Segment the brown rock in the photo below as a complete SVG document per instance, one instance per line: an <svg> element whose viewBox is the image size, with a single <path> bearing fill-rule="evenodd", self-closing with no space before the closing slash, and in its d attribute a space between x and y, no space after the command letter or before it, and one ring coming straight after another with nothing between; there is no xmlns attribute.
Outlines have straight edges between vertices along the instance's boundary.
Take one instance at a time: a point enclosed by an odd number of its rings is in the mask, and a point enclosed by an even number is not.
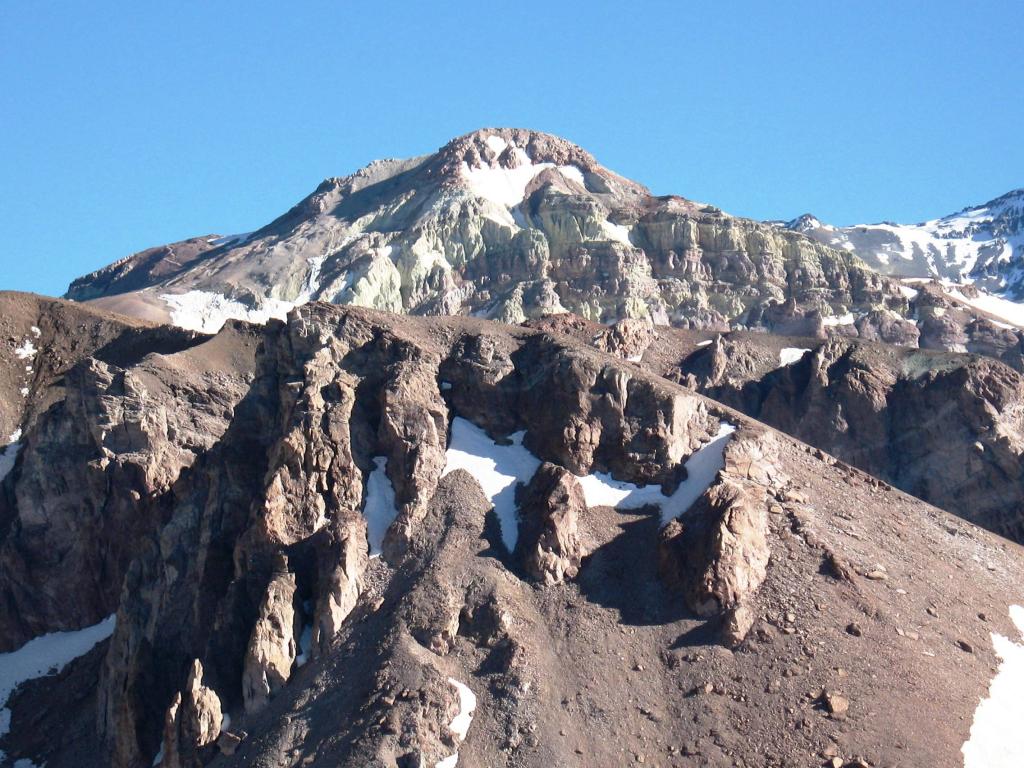
<svg viewBox="0 0 1024 768"><path fill-rule="evenodd" d="M366 520L362 515L354 513L335 517L323 531L318 541L317 556L320 592L316 603L312 634L312 653L315 657L325 652L347 616L357 604L362 587L363 574L369 561L366 534Z"/></svg>
<svg viewBox="0 0 1024 768"><path fill-rule="evenodd" d="M176 694L166 714L163 742L163 758L160 764L164 768L197 768L203 765L202 748L217 741L221 733L222 712L220 699L213 690L202 685L203 667L198 659L193 662L184 691Z"/></svg>
<svg viewBox="0 0 1024 768"><path fill-rule="evenodd" d="M578 522L587 509L580 483L569 471L547 462L539 468L530 482L518 495L520 511L520 532L517 544L518 558L523 567L536 579L552 584L576 576L583 553L577 530Z"/></svg>
<svg viewBox="0 0 1024 768"><path fill-rule="evenodd" d="M245 659L243 682L243 698L246 712L254 712L265 706L271 696L288 682L297 653L296 592L295 575L286 570L288 561L282 558L278 563L278 570L268 585L259 610L259 616L251 634Z"/></svg>
<svg viewBox="0 0 1024 768"><path fill-rule="evenodd" d="M686 515L686 523L672 522L662 531L659 548L659 571L667 583L681 591L688 606L698 614L708 616L730 608L755 592L765 577L769 557L767 511L764 487L723 478L707 490L694 504Z"/></svg>

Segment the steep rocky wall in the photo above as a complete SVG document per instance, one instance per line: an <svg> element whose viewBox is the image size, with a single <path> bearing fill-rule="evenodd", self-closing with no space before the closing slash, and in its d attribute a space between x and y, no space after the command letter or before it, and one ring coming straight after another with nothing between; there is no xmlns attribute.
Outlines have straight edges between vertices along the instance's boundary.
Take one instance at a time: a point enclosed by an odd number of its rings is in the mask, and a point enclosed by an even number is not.
<svg viewBox="0 0 1024 768"><path fill-rule="evenodd" d="M599 469L636 482L677 483L685 458L717 429L719 419L701 398L613 368L596 353L572 349L530 333L521 339L485 328L424 335L415 324L382 324L376 316L311 307L266 330L256 378L219 444L198 460L162 500L168 514L166 526L141 549L127 576L102 686L102 728L119 765L133 765L156 751L165 710L195 658L202 662L206 679L226 708L257 712L287 683L297 654L295 639L312 626L314 656L329 653L332 639L358 601L366 567L366 525L360 513L373 456L384 455L395 492L397 518L385 538L385 555L397 566L418 546L423 516L436 491L444 463L450 414L456 413L499 435L525 428L535 453L583 475Z"/></svg>
<svg viewBox="0 0 1024 768"><path fill-rule="evenodd" d="M1024 540L1024 381L1016 371L985 357L887 349L881 346L834 340L821 344L790 365L779 366L774 343L765 349L756 337L721 338L685 357L674 374L708 395L834 455L918 497L1017 541Z"/></svg>

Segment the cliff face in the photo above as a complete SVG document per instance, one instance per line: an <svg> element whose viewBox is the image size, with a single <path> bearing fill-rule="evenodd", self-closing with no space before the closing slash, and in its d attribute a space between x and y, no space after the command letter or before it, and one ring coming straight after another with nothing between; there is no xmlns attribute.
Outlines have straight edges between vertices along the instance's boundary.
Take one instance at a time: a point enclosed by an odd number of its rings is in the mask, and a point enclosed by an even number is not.
<svg viewBox="0 0 1024 768"><path fill-rule="evenodd" d="M637 363L817 447L913 495L1018 542L1024 541L1024 379L1018 371L988 356L905 347L862 338L803 338L744 332L721 334L693 333L626 322L608 329L568 317L538 321L535 327L563 333ZM922 313L939 306L924 296L915 302Z"/></svg>
<svg viewBox="0 0 1024 768"><path fill-rule="evenodd" d="M688 327L728 328L732 324L773 325L768 308L792 299L811 323L883 307L905 314L908 304L895 282L879 276L845 251L832 249L794 231L726 215L718 209L673 196L655 198L643 187L608 171L580 147L548 134L512 129L486 129L454 140L434 154L405 161L380 161L348 177L329 179L285 215L251 234L197 239L143 252L73 282L67 297L94 300L101 306L213 332L227 316L255 320L284 316L290 307L313 299L411 314L474 314L513 323L545 314L570 311L599 322L639 316Z"/></svg>
<svg viewBox="0 0 1024 768"><path fill-rule="evenodd" d="M112 637L55 677L30 683L16 693L6 752L50 765L216 765L417 765L688 764L792 764L813 756L886 765L907 756L938 767L958 765L978 700L985 695L995 660L988 632L1011 633L1007 610L1024 573L1021 549L901 493L869 476L651 371L678 348L660 341L669 333L634 320L583 343L559 331L512 327L470 318L414 318L312 303L261 329L232 324L211 339L159 328L80 359L64 375L64 393L45 411L26 415L20 451L2 486L0 585L8 605L2 636L10 649L35 633L83 627L116 612ZM591 331L587 320L565 316L562 330ZM650 357L647 370L621 358ZM36 602L18 597L31 585ZM882 725L872 713L895 713Z"/></svg>

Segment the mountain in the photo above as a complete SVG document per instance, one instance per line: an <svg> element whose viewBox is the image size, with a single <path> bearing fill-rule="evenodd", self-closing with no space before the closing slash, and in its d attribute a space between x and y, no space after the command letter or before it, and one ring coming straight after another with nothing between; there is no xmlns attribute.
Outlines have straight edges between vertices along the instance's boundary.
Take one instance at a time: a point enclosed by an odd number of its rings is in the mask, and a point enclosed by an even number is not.
<svg viewBox="0 0 1024 768"><path fill-rule="evenodd" d="M33 338L35 375L4 413L21 414L16 456L0 487L0 679L9 693L10 730L0 743L9 758L50 766L519 766L647 764L669 766L1011 766L1021 736L1002 719L1020 703L1014 672L1024 626L1018 586L1024 578L1022 547L958 519L670 379L667 362L706 349L713 369L732 347L708 332L658 330L636 320L605 328L563 313L519 327L466 317L411 317L313 302L266 326L229 321L215 336L124 319L73 303L7 293L0 302L13 349ZM71 349L61 339L81 327L89 341Z"/></svg>
<svg viewBox="0 0 1024 768"><path fill-rule="evenodd" d="M724 329L736 324L771 327L773 307L792 301L809 324L840 323L848 313L883 307L905 314L910 310L898 284L873 272L843 250L828 248L788 230L724 214L719 209L675 196L654 197L644 187L605 169L585 150L553 135L516 129L484 129L456 139L433 154L412 159L378 161L347 177L328 179L290 211L255 232L227 237L207 236L141 252L72 282L66 297L125 313L211 333L228 317L264 322L312 299L418 315L469 314L516 323L533 316L568 311L601 322L628 317L648 317L658 323Z"/></svg>
<svg viewBox="0 0 1024 768"><path fill-rule="evenodd" d="M807 218L789 225L749 221L677 196L656 197L557 136L514 129L484 129L416 159L378 161L348 177L329 179L286 214L250 234L211 234L143 251L72 282L65 300L0 291L0 543L0 766L63 768L314 766L413 768L654 765L658 766L878 768L899 765L1018 768L1024 745L1018 714L1024 709L1024 547L1024 311L987 291L978 264L1005 265L980 243L1011 234L1017 193L924 228L975 249L968 281L883 275L833 229Z"/></svg>
<svg viewBox="0 0 1024 768"><path fill-rule="evenodd" d="M935 278L956 283L970 283L992 294L1015 300L1024 300L1024 189L1017 189L984 204L967 208L953 214L914 225L885 223L839 227L822 223L812 215L806 214L786 224L786 228L804 233L824 244L852 252L881 274L911 278Z"/></svg>

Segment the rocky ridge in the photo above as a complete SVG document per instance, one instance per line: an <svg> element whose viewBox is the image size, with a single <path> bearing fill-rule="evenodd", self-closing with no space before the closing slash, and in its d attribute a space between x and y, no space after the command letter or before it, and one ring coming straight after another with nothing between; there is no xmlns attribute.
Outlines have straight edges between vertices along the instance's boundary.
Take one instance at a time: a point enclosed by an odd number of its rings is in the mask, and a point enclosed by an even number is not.
<svg viewBox="0 0 1024 768"><path fill-rule="evenodd" d="M1016 541L1024 541L1024 486L1024 379L1018 369L997 361L991 346L980 350L992 355L955 353L883 343L861 323L861 337L808 338L745 332L706 334L648 325L642 334L632 323L625 329L593 325L579 318L559 317L537 321L532 327L566 334L631 361L775 427L915 496ZM625 335L633 341L625 347L620 341ZM1017 352L1009 358L1019 366Z"/></svg>
<svg viewBox="0 0 1024 768"><path fill-rule="evenodd" d="M638 184L605 169L586 151L556 136L518 129L484 129L453 140L435 153L415 159L379 161L345 178L330 178L283 216L254 232L236 236L200 238L142 252L72 282L67 297L125 313L213 332L229 317L260 321L283 316L291 307L313 299L418 315L474 314L515 324L540 315L569 311L602 323L632 316L685 327L728 329L735 326L775 327L777 306L790 301L811 321L827 327L844 324L846 316L883 308L905 316L909 307L897 283L875 273L844 250L827 247L794 231L728 215L716 208L675 196L657 197Z"/></svg>
<svg viewBox="0 0 1024 768"><path fill-rule="evenodd" d="M211 338L152 328L174 339L174 349L154 352L148 343L80 358L64 377L73 383L49 410L24 418L24 442L0 493L0 515L9 522L0 556L0 588L30 583L44 599L21 603L2 635L12 648L30 634L80 627L116 610L113 637L54 678L33 682L16 694L6 751L51 765L202 765L546 765L690 765L893 764L909 755L922 764L958 766L977 701L986 694L995 657L988 640L990 628L1013 637L1006 611L1024 574L1021 548L966 524L748 418L619 356L657 359L665 331L628 323L584 344L562 333L456 318L413 318L311 303L263 329L233 324ZM94 473L121 472L108 483L75 481L63 507L54 504L43 534L58 541L77 525L80 537L117 541L128 556L74 560L84 597L108 570L124 574L121 592L95 588L90 610L71 615L46 598L68 588L63 549L33 555L31 572L17 562L41 498L68 481L41 465L56 449L61 428L96 434ZM467 420L495 440L495 451L519 446L535 457L537 471L517 478L519 519L503 516L484 475L451 466L454 420ZM380 557L369 549L370 479L384 472L395 498ZM717 470L703 475L693 459L731 424ZM662 526L665 505L699 481L693 506ZM225 399L177 398L172 419L163 392L212 392ZM661 485L662 494L638 507L627 499L642 485ZM40 708L46 691L67 684L79 694ZM48 723L54 737L42 744L29 735ZM594 488L628 494L611 506ZM131 497L134 527L125 527L123 498ZM519 530L513 551L503 546L510 523ZM56 728L92 717L96 728Z"/></svg>

